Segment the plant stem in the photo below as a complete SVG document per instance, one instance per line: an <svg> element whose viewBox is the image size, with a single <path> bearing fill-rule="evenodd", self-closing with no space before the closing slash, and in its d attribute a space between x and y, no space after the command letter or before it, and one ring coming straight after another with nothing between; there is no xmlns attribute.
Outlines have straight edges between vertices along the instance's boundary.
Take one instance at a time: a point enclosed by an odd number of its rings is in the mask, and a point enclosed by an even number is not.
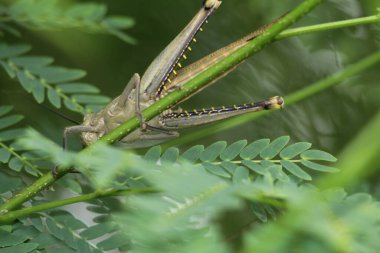
<svg viewBox="0 0 380 253"><path fill-rule="evenodd" d="M0 224L8 224L14 221L15 219L32 214L33 213L44 211L50 209L87 201L94 199L113 196L124 196L132 194L145 193L153 193L158 191L152 188L138 188L140 189L116 190L99 191L83 195L62 200L52 201L51 202L35 206L29 207L14 211L12 211L4 215L0 216Z"/></svg>
<svg viewBox="0 0 380 253"><path fill-rule="evenodd" d="M303 35L304 34L324 31L329 30L344 28L361 25L373 23L380 22L380 14L376 15L353 19L346 20L327 23L320 24L316 25L308 26L297 28L289 29L279 34L276 38L276 40L279 40L295 36Z"/></svg>
<svg viewBox="0 0 380 253"><path fill-rule="evenodd" d="M144 120L148 121L160 114L164 110L174 105L179 101L200 89L219 76L262 49L273 41L277 35L290 26L323 1L324 0L306 0L278 21L264 33L244 46L237 50L229 56L223 59L185 84L182 89L172 92L142 112ZM29 186L0 206L0 215L3 215L16 208L20 205L51 185L60 177L70 172L70 168L59 168L56 177L49 173L36 180L33 184ZM102 137L99 141L104 143L111 144L116 142L139 127L139 121L137 117L134 117L129 120L109 133ZM91 145L80 152L91 152Z"/></svg>

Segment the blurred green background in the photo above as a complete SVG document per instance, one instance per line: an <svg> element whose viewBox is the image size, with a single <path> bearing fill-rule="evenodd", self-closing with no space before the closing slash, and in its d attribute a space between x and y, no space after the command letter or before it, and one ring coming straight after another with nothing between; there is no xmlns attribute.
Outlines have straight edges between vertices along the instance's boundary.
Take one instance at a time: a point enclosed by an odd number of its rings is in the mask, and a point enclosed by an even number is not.
<svg viewBox="0 0 380 253"><path fill-rule="evenodd" d="M103 94L112 97L118 96L134 72L142 74L152 60L186 24L200 7L202 1L176 0L150 0L138 1L115 0L111 1L91 1L103 3L109 7L109 14L130 16L136 20L136 26L126 32L139 41L136 45L130 45L108 35L98 35L69 30L52 32L23 30L23 39L33 46L32 55L47 55L55 58L55 64L71 68L78 68L86 70L88 74L84 81L95 84L101 89ZM180 106L186 109L244 103L268 98L275 95L287 95L336 72L379 50L380 44L380 25L377 24L311 34L285 40L275 43L251 58L234 72ZM184 143L183 146L202 144L206 145L217 140L226 140L232 142L242 139L251 141L262 138L274 138L284 135L290 135L293 141L305 141L313 143L315 148L322 149L337 155L353 139L378 111L380 100L380 70L378 65L333 88L302 102L254 121L216 134L213 130L206 139L194 139L192 143ZM193 50L188 56L190 62L236 40L264 24L284 14L302 1L293 0L273 1L247 0L224 0L222 6L211 19L204 32L197 37L198 43L192 46ZM25 115L28 123L56 141L60 142L63 128L72 124L36 103L31 96L24 91L17 82L9 79L1 69L0 80L0 104L14 104L16 111ZM294 27L373 15L380 6L378 0L329 0L299 22ZM60 112L78 121L82 120L81 115L62 109ZM183 136L203 128L203 127L182 131ZM373 141L380 141L380 127L378 136L374 136ZM64 4L89 1L70 1L64 0ZM17 38L7 37L7 41L17 41ZM5 4L13 1L0 1Z"/></svg>

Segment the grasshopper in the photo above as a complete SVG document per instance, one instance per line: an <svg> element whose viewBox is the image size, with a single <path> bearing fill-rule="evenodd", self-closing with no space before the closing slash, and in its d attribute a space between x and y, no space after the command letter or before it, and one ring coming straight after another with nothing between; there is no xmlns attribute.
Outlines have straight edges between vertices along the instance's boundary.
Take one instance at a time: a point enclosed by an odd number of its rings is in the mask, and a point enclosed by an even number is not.
<svg viewBox="0 0 380 253"><path fill-rule="evenodd" d="M179 136L178 129L200 125L217 121L250 112L256 112L261 110L282 108L284 103L282 97L277 96L263 101L247 104L187 111L169 109L146 123L140 112L175 89L180 89L183 84L219 60L233 52L264 32L268 25L262 28L184 68L182 68L181 60L186 58L186 51L191 51L191 43L196 41L195 37L209 18L218 8L221 4L221 0L204 0L201 8L189 23L152 62L141 78L138 73L133 75L121 95L108 104L104 109L98 112L85 115L82 125L67 127L64 132L64 147L67 146L67 135L73 133L79 133L84 143L88 146L135 115L140 119L140 128L123 138L119 143L124 147L148 147ZM213 80L207 86L211 84L217 80ZM179 103L189 98L188 96Z"/></svg>

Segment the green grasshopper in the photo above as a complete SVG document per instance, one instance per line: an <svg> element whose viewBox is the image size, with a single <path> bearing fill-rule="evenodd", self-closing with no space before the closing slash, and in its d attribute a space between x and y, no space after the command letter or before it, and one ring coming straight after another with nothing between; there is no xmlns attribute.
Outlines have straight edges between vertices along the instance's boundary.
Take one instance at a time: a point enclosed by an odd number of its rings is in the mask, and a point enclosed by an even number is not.
<svg viewBox="0 0 380 253"><path fill-rule="evenodd" d="M204 0L201 8L190 22L177 36L152 62L141 78L138 74L134 74L120 96L115 99L99 112L85 115L84 122L80 125L66 128L64 132L64 147L67 146L67 135L73 133L79 133L84 143L89 145L131 118L136 115L140 121L140 128L123 138L120 142L122 146L131 147L148 147L179 136L178 129L196 126L217 121L250 112L256 112L261 110L282 108L284 103L283 99L277 96L260 102L224 107L187 111L169 109L148 122L144 121L141 111L172 91L180 89L182 85L224 57L229 55L236 50L265 31L268 26L262 28L186 67L182 69L181 60L186 58L186 51L191 51L190 43L196 42L195 37L199 31L203 30L202 26L206 23L208 19L218 8L221 4L221 0ZM212 80L208 85L212 84L216 80ZM189 98L188 97L178 103Z"/></svg>

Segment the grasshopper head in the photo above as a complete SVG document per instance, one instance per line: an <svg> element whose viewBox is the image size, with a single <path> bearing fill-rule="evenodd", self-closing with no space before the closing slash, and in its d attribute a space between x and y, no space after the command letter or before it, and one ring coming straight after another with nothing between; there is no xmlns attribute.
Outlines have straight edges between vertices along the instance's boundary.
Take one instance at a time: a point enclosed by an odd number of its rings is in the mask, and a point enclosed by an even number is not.
<svg viewBox="0 0 380 253"><path fill-rule="evenodd" d="M97 131L89 132L84 132L80 135L82 140L87 146L91 144L97 140L103 135L104 135L105 128L104 119L100 114L96 113L85 114L84 120L82 124L84 126L89 126L93 128Z"/></svg>
<svg viewBox="0 0 380 253"><path fill-rule="evenodd" d="M208 11L211 10L213 11L217 9L220 5L222 3L221 0L204 0L203 3L204 8Z"/></svg>

